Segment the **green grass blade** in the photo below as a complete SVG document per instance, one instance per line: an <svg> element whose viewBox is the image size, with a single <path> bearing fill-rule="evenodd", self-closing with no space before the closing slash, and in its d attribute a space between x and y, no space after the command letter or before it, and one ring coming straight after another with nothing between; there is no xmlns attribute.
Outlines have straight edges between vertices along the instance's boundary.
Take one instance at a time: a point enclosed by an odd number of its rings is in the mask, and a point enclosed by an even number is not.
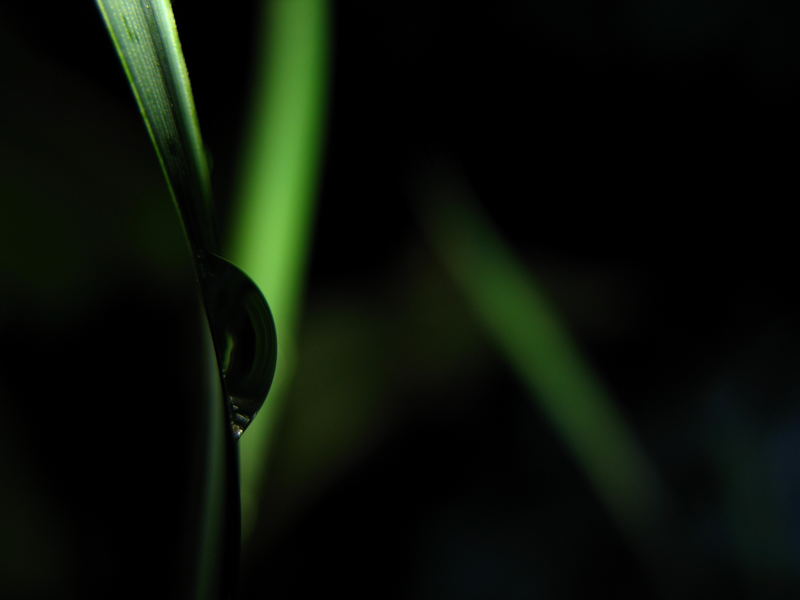
<svg viewBox="0 0 800 600"><path fill-rule="evenodd" d="M166 0L96 0L127 75L172 194L177 205L189 240L194 252L202 248L215 252L217 245L214 230L208 167L199 127L187 70L183 56L170 2Z"/></svg>
<svg viewBox="0 0 800 600"><path fill-rule="evenodd" d="M277 346L273 317L260 289L235 265L220 257L216 238L207 164L187 72L169 0L97 0L115 44L157 153L184 226L195 261L196 274L202 290L208 323L211 328L221 376L230 408L232 433L238 438L252 421L269 391L275 371Z"/></svg>
<svg viewBox="0 0 800 600"><path fill-rule="evenodd" d="M658 513L660 495L655 473L608 393L582 358L578 349L532 275L513 255L511 251L469 200L468 194L460 189L448 204L436 197L428 198L432 206L425 219L430 239L448 270L460 286L480 321L582 468L599 497L622 528L637 537L651 526Z"/></svg>
<svg viewBox="0 0 800 600"><path fill-rule="evenodd" d="M309 248L326 108L329 28L327 0L278 0L264 3L263 24L268 42L261 50L259 78L257 82L242 175L238 209L231 230L231 255L269 297L281 345L275 384L268 400L240 443L242 471L243 526L246 535L255 518L259 491L269 458L274 431L281 418L284 394L292 369L295 333Z"/></svg>
<svg viewBox="0 0 800 600"><path fill-rule="evenodd" d="M188 76L170 3L166 0L96 0L126 73L182 222L195 260L195 267L206 301L206 310L218 307L208 296L215 288L202 280L202 273L227 281L240 272L219 258L208 254L217 252L209 172ZM227 407L221 402L221 377L207 385L209 421L205 434L206 456L198 459L206 470L205 482L196 500L204 506L204 516L196 525L196 564L190 565L196 576L193 589L185 592L193 597L207 599L220 597L222 590L230 590L238 569L231 545L238 546L238 475L235 471L235 455L226 445L232 441L226 438L228 413ZM218 364L209 338L207 353L210 362L206 373L215 377L218 373ZM209 318L209 335L214 329L211 314Z"/></svg>

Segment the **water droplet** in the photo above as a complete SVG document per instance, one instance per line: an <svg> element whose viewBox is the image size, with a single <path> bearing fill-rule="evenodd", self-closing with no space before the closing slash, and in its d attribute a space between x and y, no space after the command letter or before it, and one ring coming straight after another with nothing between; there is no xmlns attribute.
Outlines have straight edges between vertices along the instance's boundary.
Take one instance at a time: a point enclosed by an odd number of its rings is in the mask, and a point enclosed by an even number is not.
<svg viewBox="0 0 800 600"><path fill-rule="evenodd" d="M222 378L223 388L229 403L232 430L234 437L238 439L251 422L267 396L274 376L277 356L277 346L275 324L267 303L255 283L235 265L213 254L206 254L200 260L201 283L204 291L209 322Z"/></svg>

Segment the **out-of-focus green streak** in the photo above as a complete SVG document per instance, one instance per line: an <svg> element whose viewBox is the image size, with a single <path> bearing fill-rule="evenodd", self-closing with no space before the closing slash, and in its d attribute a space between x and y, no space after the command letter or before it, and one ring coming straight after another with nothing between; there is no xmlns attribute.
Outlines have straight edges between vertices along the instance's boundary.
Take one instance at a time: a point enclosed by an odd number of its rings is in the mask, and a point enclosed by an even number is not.
<svg viewBox="0 0 800 600"><path fill-rule="evenodd" d="M486 328L585 472L600 498L623 528L637 537L652 524L657 512L659 496L655 474L607 393L581 358L580 354L529 271L520 263L463 191L457 191L458 197L448 203L430 197L433 208L425 215L431 240Z"/></svg>
<svg viewBox="0 0 800 600"><path fill-rule="evenodd" d="M279 423L286 386L292 370L295 329L309 248L326 109L329 37L327 0L272 0L264 3L264 27L267 41L262 49L260 78L257 82L244 162L237 215L230 230L232 257L261 288L271 307L277 326L279 345L277 373L272 392L240 443L242 476L243 527L246 536L257 513L257 495L269 457L274 428Z"/></svg>

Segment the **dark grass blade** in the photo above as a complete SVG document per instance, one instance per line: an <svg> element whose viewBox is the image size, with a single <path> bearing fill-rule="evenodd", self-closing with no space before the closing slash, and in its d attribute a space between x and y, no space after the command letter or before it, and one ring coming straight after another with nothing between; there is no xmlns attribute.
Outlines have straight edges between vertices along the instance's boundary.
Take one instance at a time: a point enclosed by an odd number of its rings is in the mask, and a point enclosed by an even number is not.
<svg viewBox="0 0 800 600"><path fill-rule="evenodd" d="M212 417L200 433L205 439L207 469L203 489L198 490L197 502L205 508L193 536L198 539L196 589L187 590L187 596L211 599L232 596L238 575L239 531L240 524L238 458L234 440L250 422L266 396L274 373L276 358L275 327L270 311L258 287L235 266L220 257L215 227L208 168L189 80L170 3L166 0L96 0L130 83L187 235L204 301L214 351L208 355L216 359L216 367L209 365L208 373L219 372L221 384L210 382L203 410Z"/></svg>
<svg viewBox="0 0 800 600"><path fill-rule="evenodd" d="M229 406L232 432L237 438L251 422L267 395L275 372L277 349L274 321L268 306L257 286L237 267L219 256L209 179L209 172L188 76L169 0L97 0L126 72L185 229L203 294L220 372Z"/></svg>
<svg viewBox="0 0 800 600"><path fill-rule="evenodd" d="M170 3L166 0L96 0L100 9L129 80L173 197L177 205L193 251L204 249L210 252L217 252L217 242L213 224L209 171L186 67Z"/></svg>

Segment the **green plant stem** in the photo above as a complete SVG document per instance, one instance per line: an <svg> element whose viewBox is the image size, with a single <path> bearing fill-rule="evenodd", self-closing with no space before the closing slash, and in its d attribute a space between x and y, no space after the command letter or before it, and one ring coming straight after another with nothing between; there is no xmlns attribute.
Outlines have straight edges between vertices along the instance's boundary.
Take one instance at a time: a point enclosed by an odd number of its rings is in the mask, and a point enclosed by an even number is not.
<svg viewBox="0 0 800 600"><path fill-rule="evenodd" d="M280 347L276 377L271 394L240 444L242 472L243 523L245 535L251 530L258 511L259 493L269 460L276 426L280 422L287 385L291 377L295 348L295 335L310 242L326 108L328 55L328 4L326 0L276 0L264 3L263 24L268 42L261 50L259 79L256 86L237 208L230 231L232 256L260 287L268 299L276 322Z"/></svg>

